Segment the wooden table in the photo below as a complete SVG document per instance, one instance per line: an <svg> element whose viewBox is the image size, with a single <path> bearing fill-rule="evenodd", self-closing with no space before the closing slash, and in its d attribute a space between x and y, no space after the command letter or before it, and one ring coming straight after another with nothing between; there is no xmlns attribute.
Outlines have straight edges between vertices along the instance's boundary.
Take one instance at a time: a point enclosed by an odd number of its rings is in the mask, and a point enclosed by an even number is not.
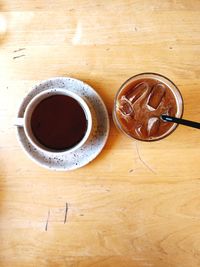
<svg viewBox="0 0 200 267"><path fill-rule="evenodd" d="M54 267L60 266L79 267L200 267L200 131L181 126L170 136L162 141L147 143L130 140L117 131L113 124L111 117L114 96L120 85L132 75L146 71L157 72L167 76L177 84L183 96L185 105L184 118L200 121L200 0L163 1L153 0L130 1L126 0L105 1L101 0L43 0L2 0L0 4L0 163L0 267L15 267L43 266ZM110 115L111 129L108 141L102 153L91 163L83 168L70 172L63 173L52 172L39 167L26 156L17 143L13 122L18 107L22 99L36 82L55 76L71 76L82 80L94 87L104 100ZM69 205L65 224L66 202Z"/></svg>

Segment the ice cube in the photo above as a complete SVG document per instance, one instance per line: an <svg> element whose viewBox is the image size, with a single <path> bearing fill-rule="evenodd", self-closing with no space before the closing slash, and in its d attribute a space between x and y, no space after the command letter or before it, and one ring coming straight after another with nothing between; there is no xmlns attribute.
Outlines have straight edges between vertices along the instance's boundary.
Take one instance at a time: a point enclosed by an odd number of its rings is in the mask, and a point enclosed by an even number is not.
<svg viewBox="0 0 200 267"><path fill-rule="evenodd" d="M137 123L134 128L135 128L135 131L138 136L139 137L145 139L148 137L147 122L148 121L143 121L142 123L140 122Z"/></svg>
<svg viewBox="0 0 200 267"><path fill-rule="evenodd" d="M157 109L162 100L163 96L164 98L165 92L165 86L163 84L159 83L155 85L152 90L149 97L147 105L154 109Z"/></svg>
<svg viewBox="0 0 200 267"><path fill-rule="evenodd" d="M140 83L128 91L128 92L125 97L127 98L125 99L128 99L132 104L145 93L146 93L149 87L147 83L146 82L142 82Z"/></svg>
<svg viewBox="0 0 200 267"><path fill-rule="evenodd" d="M156 136L157 133L159 129L160 125L160 119L156 117L152 117L148 120L148 124L147 128L148 132L148 136L151 137Z"/></svg>
<svg viewBox="0 0 200 267"><path fill-rule="evenodd" d="M125 100L121 100L119 104L119 108L120 112L124 115L129 115L133 114L133 109L131 105L128 101L124 99Z"/></svg>

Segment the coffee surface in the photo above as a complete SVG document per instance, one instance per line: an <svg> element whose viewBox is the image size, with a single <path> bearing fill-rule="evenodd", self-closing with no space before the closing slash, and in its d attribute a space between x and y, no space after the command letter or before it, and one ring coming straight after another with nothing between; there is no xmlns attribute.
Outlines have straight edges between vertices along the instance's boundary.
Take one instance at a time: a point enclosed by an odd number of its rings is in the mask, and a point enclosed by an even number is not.
<svg viewBox="0 0 200 267"><path fill-rule="evenodd" d="M145 140L151 140L160 137L167 132L173 125L172 123L168 123L163 121L160 117L163 113L170 116L175 116L177 112L177 102L175 97L171 89L165 84L158 80L149 78L147 79L139 79L134 81L126 86L120 93L117 98L117 106L116 115L123 129L130 135L138 139Z"/></svg>
<svg viewBox="0 0 200 267"><path fill-rule="evenodd" d="M43 100L38 104L33 112L31 119L31 125L33 133L37 140L43 145L48 148L55 150L63 150L71 148L80 142L83 138L86 132L87 128L87 121L84 110L77 101L73 98L69 96L61 95L53 95Z"/></svg>

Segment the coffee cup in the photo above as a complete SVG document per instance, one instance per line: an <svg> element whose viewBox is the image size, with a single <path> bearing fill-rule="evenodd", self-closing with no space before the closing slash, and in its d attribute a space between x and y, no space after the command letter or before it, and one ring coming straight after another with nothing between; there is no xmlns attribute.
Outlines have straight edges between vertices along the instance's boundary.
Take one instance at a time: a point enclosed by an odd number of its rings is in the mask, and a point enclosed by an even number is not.
<svg viewBox="0 0 200 267"><path fill-rule="evenodd" d="M27 106L22 118L17 117L15 124L18 127L23 127L26 137L31 144L40 151L45 152L49 152L61 155L67 153L74 151L82 147L87 141L91 133L92 127L92 117L90 109L88 105L84 99L74 92L59 88L52 88L44 91L34 96Z"/></svg>

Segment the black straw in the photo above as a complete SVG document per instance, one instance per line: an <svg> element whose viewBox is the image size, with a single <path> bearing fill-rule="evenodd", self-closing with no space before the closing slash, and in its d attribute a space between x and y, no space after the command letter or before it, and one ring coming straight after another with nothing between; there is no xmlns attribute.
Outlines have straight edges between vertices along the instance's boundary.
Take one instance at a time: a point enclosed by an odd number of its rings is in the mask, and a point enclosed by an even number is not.
<svg viewBox="0 0 200 267"><path fill-rule="evenodd" d="M183 119L173 117L165 115L161 115L161 117L164 121L169 122L176 123L191 127L195 128L200 129L200 123L196 122Z"/></svg>

